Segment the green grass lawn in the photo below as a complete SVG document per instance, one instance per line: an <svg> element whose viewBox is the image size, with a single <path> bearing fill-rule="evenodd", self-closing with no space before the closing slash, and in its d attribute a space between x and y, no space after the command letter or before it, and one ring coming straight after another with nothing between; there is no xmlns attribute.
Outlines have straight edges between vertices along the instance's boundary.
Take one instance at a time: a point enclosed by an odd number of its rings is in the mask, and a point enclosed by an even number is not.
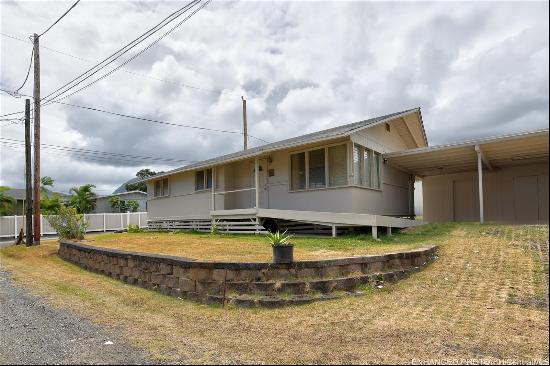
<svg viewBox="0 0 550 366"><path fill-rule="evenodd" d="M102 234L87 238L90 245L105 247L137 252L157 253L211 261L271 261L271 248L265 235L223 234L215 234L179 231L175 232L158 232L146 231L138 233L114 233ZM306 260L386 253L413 249L435 244L452 230L454 226L450 224L434 224L396 232L392 236L380 235L378 240L373 239L371 235L366 234L358 235L342 235L335 238L324 236L294 236L292 240L295 246L295 259L300 260Z"/></svg>

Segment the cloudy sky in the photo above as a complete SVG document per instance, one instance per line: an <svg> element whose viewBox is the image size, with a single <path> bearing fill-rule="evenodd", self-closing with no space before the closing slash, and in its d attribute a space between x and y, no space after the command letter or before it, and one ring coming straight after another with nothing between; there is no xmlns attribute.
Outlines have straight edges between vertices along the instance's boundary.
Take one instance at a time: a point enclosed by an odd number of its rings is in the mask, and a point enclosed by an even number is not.
<svg viewBox="0 0 550 366"><path fill-rule="evenodd" d="M415 107L421 107L430 145L478 137L549 127L549 2L418 3L376 2L282 2L214 1L157 44L118 71L63 102L179 124L240 132L242 125L241 95L247 96L250 140L252 146L309 132ZM42 143L60 146L42 151L42 174L54 177L57 190L64 191L75 185L94 182L99 194L107 194L144 166L161 171L242 148L242 136L237 133L219 133L123 118L54 103L42 109ZM81 1L64 19L41 38L42 96L48 95L182 6L183 2ZM25 78L31 51L28 35L42 32L68 8L72 2L0 2L1 89L15 90ZM1 121L1 158L0 185L24 187L23 149L4 139L24 140L24 127L11 121ZM22 110L24 101L1 93L1 115ZM129 155L70 154L64 146ZM32 94L32 76L20 93ZM168 164L151 158L180 160ZM138 52L148 45L147 41L134 51Z"/></svg>

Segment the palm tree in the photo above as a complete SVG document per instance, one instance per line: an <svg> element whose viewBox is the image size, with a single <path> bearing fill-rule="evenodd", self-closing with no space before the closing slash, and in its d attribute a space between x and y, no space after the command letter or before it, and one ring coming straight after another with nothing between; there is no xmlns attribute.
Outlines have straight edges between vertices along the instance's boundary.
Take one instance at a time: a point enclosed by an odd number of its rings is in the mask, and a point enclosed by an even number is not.
<svg viewBox="0 0 550 366"><path fill-rule="evenodd" d="M46 215L54 215L58 214L61 207L63 205L62 198L59 194L54 194L51 196L45 195L41 196L40 206L41 208L41 212Z"/></svg>
<svg viewBox="0 0 550 366"><path fill-rule="evenodd" d="M3 193L10 188L7 187L0 187L0 216L8 215L13 214L13 210L16 203L16 202L15 198L6 194Z"/></svg>
<svg viewBox="0 0 550 366"><path fill-rule="evenodd" d="M79 187L75 187L71 188L70 192L74 194L71 198L70 201L71 206L75 208L78 212L82 214L89 213L94 209L97 195L91 189L96 187L92 184L86 184Z"/></svg>

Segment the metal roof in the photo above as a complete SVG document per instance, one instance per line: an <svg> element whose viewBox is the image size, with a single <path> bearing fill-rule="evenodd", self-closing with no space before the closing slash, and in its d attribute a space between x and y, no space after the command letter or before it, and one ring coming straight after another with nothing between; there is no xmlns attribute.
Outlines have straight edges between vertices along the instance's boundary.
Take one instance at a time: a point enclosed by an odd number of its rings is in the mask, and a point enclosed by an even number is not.
<svg viewBox="0 0 550 366"><path fill-rule="evenodd" d="M413 113L420 113L420 108L415 108L365 120L332 128L303 135L267 144L241 151L220 156L195 163L144 179L143 181L147 181L152 180L182 172L200 169L221 164L258 156L270 152L312 143L348 136L357 131L377 124L382 123ZM423 127L422 125L423 136L426 143L427 142Z"/></svg>
<svg viewBox="0 0 550 366"><path fill-rule="evenodd" d="M421 176L437 175L476 170L477 166L477 150L481 151L485 167L490 169L529 163L535 163L548 162L549 156L549 129L541 130L466 141L384 154L384 160L390 165L413 174Z"/></svg>

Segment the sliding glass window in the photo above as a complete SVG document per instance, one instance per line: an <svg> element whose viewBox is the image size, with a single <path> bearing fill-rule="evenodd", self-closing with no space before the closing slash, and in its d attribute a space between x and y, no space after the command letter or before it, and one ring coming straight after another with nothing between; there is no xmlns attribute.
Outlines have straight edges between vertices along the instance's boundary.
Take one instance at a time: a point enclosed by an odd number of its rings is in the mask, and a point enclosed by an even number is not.
<svg viewBox="0 0 550 366"><path fill-rule="evenodd" d="M347 144L341 144L332 146L314 149L304 152L291 154L290 159L290 190L294 191L308 189L314 189L343 186L348 185L348 151Z"/></svg>
<svg viewBox="0 0 550 366"><path fill-rule="evenodd" d="M347 177L347 145L339 145L335 146L328 147L328 161L329 183L330 187L344 186L348 184Z"/></svg>
<svg viewBox="0 0 550 366"><path fill-rule="evenodd" d="M359 186L380 189L381 185L380 170L380 160L381 156L379 153L354 143L354 162L353 166L354 170L354 184Z"/></svg>
<svg viewBox="0 0 550 366"><path fill-rule="evenodd" d="M306 188L306 180L305 157L305 152L294 154L291 155L291 190L302 190Z"/></svg>
<svg viewBox="0 0 550 366"><path fill-rule="evenodd" d="M309 183L308 187L311 189L322 188L326 188L325 153L325 149L312 150L308 152Z"/></svg>

